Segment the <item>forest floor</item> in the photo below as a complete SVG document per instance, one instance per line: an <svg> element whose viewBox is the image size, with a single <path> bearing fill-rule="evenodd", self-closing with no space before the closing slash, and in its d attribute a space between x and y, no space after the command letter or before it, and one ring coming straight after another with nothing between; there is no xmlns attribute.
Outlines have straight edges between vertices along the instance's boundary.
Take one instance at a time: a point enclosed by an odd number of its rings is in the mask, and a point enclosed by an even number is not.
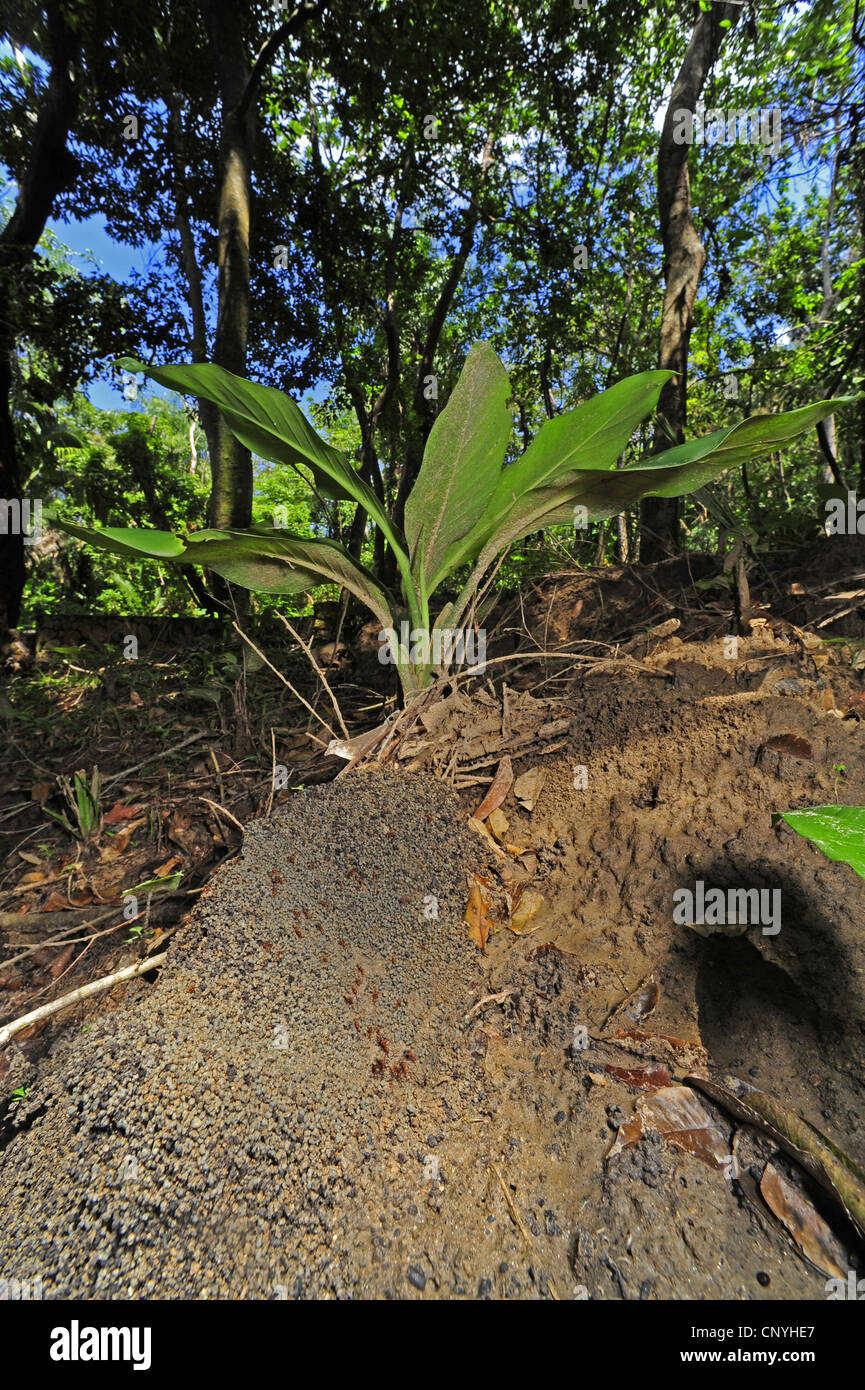
<svg viewBox="0 0 865 1390"><path fill-rule="evenodd" d="M749 632L732 647L729 592L709 562L551 574L498 606L485 677L439 689L416 722L346 773L267 668L234 681L236 654L207 651L198 626L88 622L40 645L6 681L0 708L13 758L0 789L3 879L0 1024L165 946L166 965L29 1027L0 1052L0 1278L41 1279L46 1297L438 1297L647 1299L826 1299L827 1279L863 1269L863 1250L837 1196L816 1184L772 1128L741 1122L731 1077L774 1099L800 1137L802 1116L865 1166L865 892L857 877L771 818L774 811L838 801L865 806L861 713L865 704L865 558L856 542L837 538L752 571ZM677 923L673 893L696 884L780 891L780 931ZM330 670L352 732L377 724L392 706L364 634ZM44 813L61 809L54 776L99 765L105 823L92 845L79 844ZM318 686L270 635L254 639L312 702ZM142 916L119 924L121 898L136 888ZM128 631L140 635L138 662L115 657ZM273 762L287 767L287 788L272 793ZM490 786L505 795L490 819Z"/></svg>

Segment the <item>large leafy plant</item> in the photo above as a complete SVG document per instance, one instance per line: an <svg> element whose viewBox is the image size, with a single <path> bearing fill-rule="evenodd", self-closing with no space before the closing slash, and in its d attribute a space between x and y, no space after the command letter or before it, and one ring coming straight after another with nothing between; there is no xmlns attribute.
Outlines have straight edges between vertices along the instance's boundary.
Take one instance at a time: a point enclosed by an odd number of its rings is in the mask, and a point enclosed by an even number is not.
<svg viewBox="0 0 865 1390"><path fill-rule="evenodd" d="M623 380L598 396L546 422L519 459L504 465L512 429L508 375L488 342L472 346L458 382L428 437L420 471L406 505L404 532L396 527L386 508L344 455L320 438L296 404L277 390L250 382L212 364L149 367L127 359L121 364L179 392L216 404L234 435L257 456L307 472L315 489L326 497L357 502L380 528L393 550L401 581L401 595L393 594L336 541L295 536L279 529L203 530L180 535L136 528L93 528L57 521L69 534L119 555L207 567L231 582L252 590L290 594L327 581L345 587L371 610L385 630L397 627L400 611L408 614L412 632L426 635L433 652L435 631L456 630L466 618L483 577L505 549L528 534L555 523L584 523L613 516L646 495L674 497L696 490L728 468L778 449L837 409L840 401L824 401L786 413L756 417L618 470L616 465L637 427L655 408L669 371L654 370ZM415 661L412 648L399 644L394 653L404 693L409 695L430 681L430 661ZM440 608L430 631L431 599L459 570L465 577L457 597Z"/></svg>

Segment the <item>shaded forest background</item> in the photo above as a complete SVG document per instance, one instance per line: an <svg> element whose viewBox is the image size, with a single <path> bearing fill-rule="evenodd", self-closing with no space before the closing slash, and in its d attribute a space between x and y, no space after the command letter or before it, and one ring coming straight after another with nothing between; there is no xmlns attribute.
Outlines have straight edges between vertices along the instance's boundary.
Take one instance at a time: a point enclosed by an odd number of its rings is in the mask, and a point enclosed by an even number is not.
<svg viewBox="0 0 865 1390"><path fill-rule="evenodd" d="M489 338L511 372L518 453L544 421L627 375L662 365L680 373L633 450L639 454L763 413L861 389L865 370L865 147L861 123L865 70L865 25L859 4L569 3L464 5L461 0L323 0L298 7L222 0L55 4L6 3L0 57L0 160L7 170L0 216L0 495L34 500L85 523L187 528L273 522L301 534L340 537L386 580L393 566L382 536L353 505L318 499L303 478L249 457L208 405L155 392L113 364L126 353L148 362L211 361L302 398L315 425L351 457L399 522L431 428L474 340ZM678 550L785 549L821 536L826 486L865 492L865 406L848 404L815 435L679 504L649 500L613 522L529 538L512 552L498 579L509 585L563 564L658 558ZM46 529L35 543L0 535L0 594L9 625L87 611L164 614L217 612L226 595L166 568L114 560ZM83 271L48 221L77 222L98 215L118 242L151 249L146 270L119 281L95 264ZM109 379L124 391L124 407L109 411L92 403L93 383ZM676 116L694 110L693 144L675 140ZM729 139L729 116L747 113L750 138ZM279 603L300 612L328 590Z"/></svg>

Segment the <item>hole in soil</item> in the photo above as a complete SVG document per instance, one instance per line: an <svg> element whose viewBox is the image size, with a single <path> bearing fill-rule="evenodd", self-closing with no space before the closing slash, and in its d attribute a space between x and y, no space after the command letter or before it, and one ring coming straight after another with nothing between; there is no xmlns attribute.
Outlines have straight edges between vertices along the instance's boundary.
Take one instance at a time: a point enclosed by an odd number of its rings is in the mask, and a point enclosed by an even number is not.
<svg viewBox="0 0 865 1390"><path fill-rule="evenodd" d="M813 1057L819 1054L819 1009L781 967L765 959L754 944L742 937L729 940L720 937L707 940L697 976L696 989L700 1035L715 1060L723 1067L742 1069L768 1084L769 1077L782 1078L791 1071L799 1072L804 1052Z"/></svg>

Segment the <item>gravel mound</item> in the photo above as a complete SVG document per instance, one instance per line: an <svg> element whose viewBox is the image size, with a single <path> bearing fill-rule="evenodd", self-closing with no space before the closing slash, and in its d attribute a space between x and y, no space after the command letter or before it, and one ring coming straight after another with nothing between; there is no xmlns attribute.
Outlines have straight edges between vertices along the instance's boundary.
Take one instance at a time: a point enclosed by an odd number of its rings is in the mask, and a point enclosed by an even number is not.
<svg viewBox="0 0 865 1390"><path fill-rule="evenodd" d="M479 866L485 851L464 827L457 798L430 779L372 771L298 793L271 821L248 826L242 856L221 870L194 911L156 984L142 984L126 1005L59 1049L15 1117L19 1127L0 1156L0 1275L40 1279L46 1298L262 1298L382 1296L423 1288L418 1200L435 1208L442 1183L428 1130L457 1107L481 1104L484 1094L453 1056L482 970L462 919L466 898L464 870Z"/></svg>

